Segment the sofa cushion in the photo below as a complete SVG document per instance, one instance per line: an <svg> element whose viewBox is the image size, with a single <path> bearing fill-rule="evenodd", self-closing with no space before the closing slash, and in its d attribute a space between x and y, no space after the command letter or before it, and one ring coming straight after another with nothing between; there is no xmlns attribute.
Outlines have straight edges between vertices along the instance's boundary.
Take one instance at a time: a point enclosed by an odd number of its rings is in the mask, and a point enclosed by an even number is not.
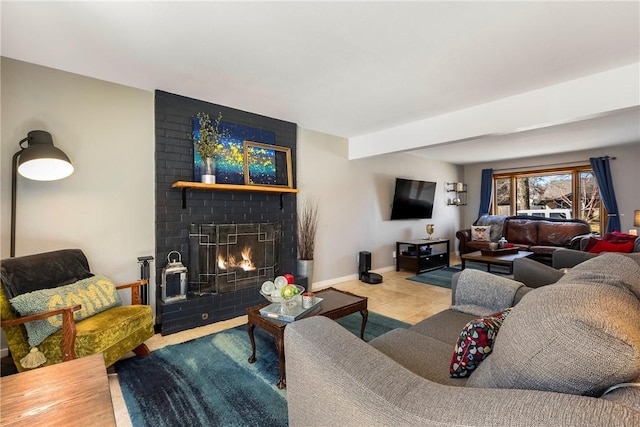
<svg viewBox="0 0 640 427"><path fill-rule="evenodd" d="M632 380L640 375L640 302L637 296L629 292L640 278L640 267L634 262L620 255L608 253L609 257L599 256L578 265L553 285L541 287L528 293L512 311L504 322L496 339L492 355L479 366L466 384L473 387L531 389L594 396L599 395L610 386ZM626 269L616 278L610 273L617 268ZM571 277L581 282L571 282Z"/></svg>
<svg viewBox="0 0 640 427"><path fill-rule="evenodd" d="M78 358L97 353L103 353L105 361L105 366L109 367L139 343L142 343L154 335L154 327L151 306L141 305L127 305L115 307L97 314L91 317L76 323L77 334L75 346L76 355ZM38 348L46 357L47 361L46 365L62 362L63 331L61 330L48 337Z"/></svg>
<svg viewBox="0 0 640 427"><path fill-rule="evenodd" d="M525 220L521 219L515 220L508 219L505 221L504 232L504 236L508 242L522 244L530 246L538 243L537 222L534 220Z"/></svg>
<svg viewBox="0 0 640 427"><path fill-rule="evenodd" d="M474 319L465 325L456 343L450 365L450 376L457 378L468 377L472 372L492 351L495 338L504 319L507 316L511 309L506 310L487 317Z"/></svg>
<svg viewBox="0 0 640 427"><path fill-rule="evenodd" d="M120 296L114 285L107 277L98 275L84 279L72 284L50 289L44 289L20 295L9 300L12 307L22 316L26 316L75 305L80 304L82 308L74 313L74 321L80 321L115 306L123 305ZM25 323L28 336L29 345L33 347L38 345L49 336L62 328L62 314L43 319Z"/></svg>
<svg viewBox="0 0 640 427"><path fill-rule="evenodd" d="M465 384L465 379L459 378L450 378L448 370L452 349L451 345L413 331L405 329L395 329L369 341L372 346L405 368L422 377L434 382L447 385L461 386Z"/></svg>
<svg viewBox="0 0 640 427"><path fill-rule="evenodd" d="M460 332L468 322L478 317L470 314L452 310L444 310L421 321L410 327L409 330L425 335L445 343L452 349L455 345Z"/></svg>
<svg viewBox="0 0 640 427"><path fill-rule="evenodd" d="M578 235L584 234L589 232L589 229L584 224L577 222L561 222L539 221L538 224L538 234L537 245L546 246L565 247L569 247L573 238Z"/></svg>
<svg viewBox="0 0 640 427"><path fill-rule="evenodd" d="M491 227L489 226L477 226L471 226L471 235L473 241L479 241L486 242L490 241L490 237Z"/></svg>
<svg viewBox="0 0 640 427"><path fill-rule="evenodd" d="M514 305L517 292L524 285L520 282L505 277L501 277L487 272L473 269L466 269L461 271L458 277L455 292L455 304L450 307L451 309L479 316L488 316L496 312L504 310Z"/></svg>
<svg viewBox="0 0 640 427"><path fill-rule="evenodd" d="M564 283L607 284L624 288L635 294L636 298L640 299L640 258L634 254L603 253L577 265L569 271L556 282L559 284Z"/></svg>

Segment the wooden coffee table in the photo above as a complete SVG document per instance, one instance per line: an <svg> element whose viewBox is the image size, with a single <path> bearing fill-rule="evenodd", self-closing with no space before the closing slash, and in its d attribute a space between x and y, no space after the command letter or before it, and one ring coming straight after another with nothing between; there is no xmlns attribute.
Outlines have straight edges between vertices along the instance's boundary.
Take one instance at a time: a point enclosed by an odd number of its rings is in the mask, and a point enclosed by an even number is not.
<svg viewBox="0 0 640 427"><path fill-rule="evenodd" d="M367 303L367 298L358 296L350 293L332 288L328 288L314 293L316 296L323 299L319 308L304 317L324 316L334 320L348 315L353 313L360 312L362 316L362 321L360 334L360 338L364 340L364 333L368 316ZM284 344L284 330L289 323L261 316L259 310L269 304L258 305L247 309L248 318L247 329L252 347L252 353L248 360L249 364L256 362L256 348L254 336L254 330L256 326L262 329L276 338L276 349L278 354L280 375L277 387L281 389L286 387L285 359Z"/></svg>
<svg viewBox="0 0 640 427"><path fill-rule="evenodd" d="M520 251L514 254L494 256L488 255L482 255L481 251L474 252L461 255L461 267L463 271L465 268L465 262L467 261L483 263L487 264L487 271L490 272L491 265L497 265L509 267L509 274L513 274L513 264L514 260L527 257L533 254L533 252L525 251Z"/></svg>

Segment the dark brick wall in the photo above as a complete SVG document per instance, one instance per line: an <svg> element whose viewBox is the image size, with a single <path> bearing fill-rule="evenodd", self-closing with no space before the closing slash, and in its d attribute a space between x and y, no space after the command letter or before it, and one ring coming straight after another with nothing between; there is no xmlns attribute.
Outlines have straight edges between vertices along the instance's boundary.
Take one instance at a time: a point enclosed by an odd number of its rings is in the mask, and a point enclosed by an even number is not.
<svg viewBox="0 0 640 427"><path fill-rule="evenodd" d="M182 207L182 191L171 187L175 181L193 181L193 145L189 137L193 117L199 112L204 112L215 118L221 112L223 121L274 132L276 145L291 148L293 181L296 187L296 124L161 91L155 91L155 126L156 144L155 153L156 175L156 280L157 291L161 290L162 269L166 266L167 254L174 249L182 254L183 265L189 266L189 245L188 236L189 224L197 222L222 223L282 222L282 232L280 255L281 273L291 272L296 273L296 194L284 194L280 208L281 195L277 193L251 193L243 192L186 190L186 209ZM157 321L163 324L162 313L166 312L166 321L161 327L162 333L169 333L245 314L245 308L265 301L256 289L236 295L198 297L190 296L187 302L164 305L158 300Z"/></svg>

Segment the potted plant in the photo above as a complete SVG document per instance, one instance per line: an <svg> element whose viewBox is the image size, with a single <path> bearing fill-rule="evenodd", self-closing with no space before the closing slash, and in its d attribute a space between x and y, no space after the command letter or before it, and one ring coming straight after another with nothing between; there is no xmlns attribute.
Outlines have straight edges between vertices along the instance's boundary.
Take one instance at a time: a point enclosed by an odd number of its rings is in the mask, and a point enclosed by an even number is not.
<svg viewBox="0 0 640 427"><path fill-rule="evenodd" d="M193 135L194 148L201 158L203 162L203 169L201 177L201 182L206 183L215 183L215 153L221 146L220 141L222 137L227 136L225 132L220 130L219 126L222 116L221 112L213 124L208 114L204 113L198 113L197 116L199 122L200 128L197 136Z"/></svg>
<svg viewBox="0 0 640 427"><path fill-rule="evenodd" d="M314 250L318 221L318 209L316 203L307 199L300 203L297 219L297 234L298 264L298 276L307 277L307 291L311 291L313 275Z"/></svg>

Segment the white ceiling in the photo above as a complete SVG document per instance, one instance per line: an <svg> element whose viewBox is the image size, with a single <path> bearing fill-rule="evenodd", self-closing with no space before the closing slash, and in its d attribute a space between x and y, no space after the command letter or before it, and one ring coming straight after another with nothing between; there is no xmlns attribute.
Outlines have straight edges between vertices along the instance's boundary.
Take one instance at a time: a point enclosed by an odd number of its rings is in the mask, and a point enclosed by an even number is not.
<svg viewBox="0 0 640 427"><path fill-rule="evenodd" d="M147 90L158 89L297 123L301 127L349 138L360 136L635 63L640 62L640 2L574 2L454 2L331 2L315 1L279 2L14 2L1 1L3 56ZM481 160L465 158L471 144L495 160L506 144L523 148L522 153L512 150L514 157L557 152L560 139L572 150L640 141L639 109L634 109L557 127L504 135L480 136L472 140L431 147L417 152L430 157L461 164ZM534 138L536 153L529 153Z"/></svg>

